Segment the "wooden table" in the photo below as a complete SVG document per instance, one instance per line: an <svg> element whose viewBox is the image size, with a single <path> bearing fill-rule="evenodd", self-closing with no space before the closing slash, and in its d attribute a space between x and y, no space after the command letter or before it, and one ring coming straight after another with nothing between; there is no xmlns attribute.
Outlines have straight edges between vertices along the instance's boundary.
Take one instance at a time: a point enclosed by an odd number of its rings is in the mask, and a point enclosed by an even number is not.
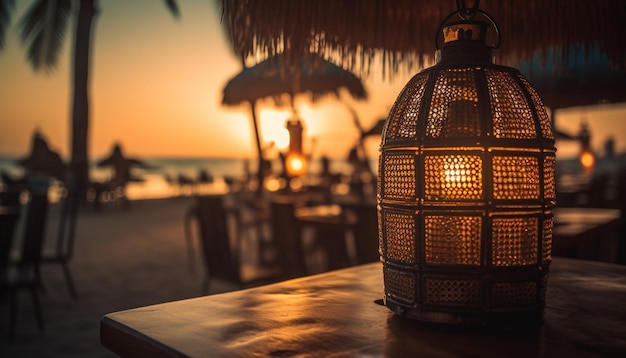
<svg viewBox="0 0 626 358"><path fill-rule="evenodd" d="M609 262L613 263L617 262L619 239L618 230L622 220L620 210L616 209L592 208L561 208L554 208L553 255Z"/></svg>
<svg viewBox="0 0 626 358"><path fill-rule="evenodd" d="M133 309L106 315L101 319L101 344L122 357L163 357L167 356L212 357L284 357L288 356L315 357L531 357L625 357L626 350L626 266L556 257L551 266L547 292L547 304L542 327L533 331L493 331L426 324L399 317L386 308L374 302L383 296L381 263L373 263L256 288Z"/></svg>

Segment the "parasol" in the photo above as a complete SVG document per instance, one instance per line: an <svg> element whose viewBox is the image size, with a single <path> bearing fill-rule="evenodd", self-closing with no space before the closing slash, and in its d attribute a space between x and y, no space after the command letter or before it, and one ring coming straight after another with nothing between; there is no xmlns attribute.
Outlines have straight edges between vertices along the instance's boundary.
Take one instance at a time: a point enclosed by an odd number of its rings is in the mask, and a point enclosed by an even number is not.
<svg viewBox="0 0 626 358"><path fill-rule="evenodd" d="M245 68L238 74L229 80L223 91L223 105L237 105L244 102L252 102L257 100L272 97L281 105L281 95L290 95L291 101L297 95L302 94L309 95L313 101L324 95L331 94L338 96L340 88L345 88L354 99L366 99L366 92L361 80L352 73L317 55L309 54L303 59L299 70L291 71L286 55L282 53L259 63L251 67Z"/></svg>
<svg viewBox="0 0 626 358"><path fill-rule="evenodd" d="M588 106L601 104L626 102L626 70L621 68L614 68L610 65L608 56L597 46L592 45L584 49L579 46L573 46L569 49L567 57L563 58L559 55L559 50L552 49L543 56L536 54L526 61L516 66L529 81L537 91L545 105L550 109L552 118L555 118L558 109L581 106ZM569 134L558 130L553 123L554 134L556 139L578 140L578 136Z"/></svg>
<svg viewBox="0 0 626 358"><path fill-rule="evenodd" d="M39 131L35 131L32 138L31 147L31 152L25 157L18 160L17 164L25 169L25 177L41 175L51 176L59 180L64 180L66 167L62 159L58 153L50 148L46 140Z"/></svg>
<svg viewBox="0 0 626 358"><path fill-rule="evenodd" d="M279 54L255 65L244 69L238 74L228 81L223 91L223 97L222 104L227 105L238 105L246 102L250 104L259 164L258 168L262 167L263 157L257 117L255 107L258 100L269 98L273 98L278 105L284 104L282 100L285 94L289 96L292 108L294 107L294 98L299 95L309 96L311 100L315 101L324 95L335 94L338 98L343 87L354 99L365 99L367 95L361 80L352 73L317 55L309 53L299 60L299 65L293 65L294 62L289 60L286 54ZM263 181L262 170L257 170L259 183ZM259 193L263 187L259 185Z"/></svg>
<svg viewBox="0 0 626 358"><path fill-rule="evenodd" d="M526 77L536 90L542 99L545 105L553 110L558 109L579 106L585 106L598 104L626 102L626 69L611 69L608 57L598 46L592 46L585 50L577 46L570 49L569 54L565 59L560 60L556 50L550 50L545 57L537 54L528 60L517 66L521 73Z"/></svg>
<svg viewBox="0 0 626 358"><path fill-rule="evenodd" d="M134 176L131 173L131 167L149 168L149 166L139 159L129 158L124 155L120 144L115 144L111 153L108 157L102 159L97 162L97 167L112 167L114 170L114 177L110 180L113 182L121 185L125 184L129 181L142 181L142 179Z"/></svg>
<svg viewBox="0 0 626 358"><path fill-rule="evenodd" d="M413 73L433 57L435 33L442 20L455 10L455 1L427 0L412 1L402 0L253 0L222 0L224 22L228 28L234 49L246 59L258 55L268 57L287 48L295 54L314 48L317 52L358 74L367 74L376 57L383 61L383 74L393 75L400 72ZM621 24L626 23L626 2L619 0L526 0L522 1L485 1L480 3L480 9L491 15L498 23L503 41L497 55L498 63L508 65L531 57L538 51L545 54L550 48L561 47L565 57L569 46L596 44L605 52L612 66L626 68L626 32Z"/></svg>

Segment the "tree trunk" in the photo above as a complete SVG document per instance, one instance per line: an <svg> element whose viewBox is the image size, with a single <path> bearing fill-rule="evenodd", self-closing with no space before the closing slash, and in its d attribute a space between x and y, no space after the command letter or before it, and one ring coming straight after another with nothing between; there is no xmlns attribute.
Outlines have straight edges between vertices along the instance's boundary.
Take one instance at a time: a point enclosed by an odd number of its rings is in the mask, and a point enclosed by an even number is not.
<svg viewBox="0 0 626 358"><path fill-rule="evenodd" d="M89 184L89 158L88 151L89 107L89 96L88 92L89 82L89 62L91 35L91 28L96 11L95 6L95 0L81 0L79 3L78 20L76 28L74 49L73 84L73 98L71 130L71 165L72 175L75 182L76 188L82 200L86 200L86 195Z"/></svg>

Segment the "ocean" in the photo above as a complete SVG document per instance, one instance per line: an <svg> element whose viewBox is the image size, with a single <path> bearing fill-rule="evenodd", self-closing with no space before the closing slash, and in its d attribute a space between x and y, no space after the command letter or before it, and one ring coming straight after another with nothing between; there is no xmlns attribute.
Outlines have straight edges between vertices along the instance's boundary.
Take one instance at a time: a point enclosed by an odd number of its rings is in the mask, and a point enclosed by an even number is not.
<svg viewBox="0 0 626 358"><path fill-rule="evenodd" d="M183 177L191 181L197 181L201 171L205 171L213 178L213 182L209 184L202 184L202 188L208 191L221 191L226 189L226 179L243 180L246 176L246 166L252 174L256 172L257 162L256 158L162 158L146 157L140 159L146 164L147 168L135 168L132 174L143 180L135 182L130 182L127 187L126 194L129 200L156 199L189 194L189 191L181 191L181 186L177 185L179 177ZM21 157L13 156L0 156L0 172L6 173L12 177L19 178L23 175L23 169L15 163ZM113 173L111 169L98 167L93 160L90 167L90 177L93 182L104 182L110 179ZM343 160L331 160L330 165L331 171L348 174L350 170L349 164ZM309 166L309 172L313 175L321 171L321 163L317 160L313 160ZM277 159L271 162L276 171L280 169L280 164ZM376 159L369 161L375 165ZM51 194L53 198L57 195Z"/></svg>
<svg viewBox="0 0 626 358"><path fill-rule="evenodd" d="M181 195L189 195L190 191L184 192L176 183L180 175L194 182L199 178L200 171L204 170L213 177L213 182L209 184L203 184L202 188L208 191L222 191L227 188L225 179L243 180L246 175L246 165L251 173L255 173L257 164L256 158L157 158L147 157L141 159L149 168L138 169L133 173L143 181L129 183L126 194L129 200L163 198ZM584 172L577 158L565 159L557 159L556 171L557 175L557 184L569 185L573 182L578 185L590 182L594 174L615 172L621 168L626 168L626 153L610 160L598 157L594 173ZM18 178L23 175L23 169L16 164L18 157L14 156L0 156L0 172L5 172L14 177ZM91 181L104 182L111 178L113 172L107 168L99 168L93 160L90 171ZM330 168L332 172L349 175L351 167L345 159L331 159ZM309 178L313 178L316 174L321 172L321 164L319 160L313 160L309 165ZM375 174L377 171L377 158L369 158L370 166ZM276 173L280 168L280 164L276 158L272 163Z"/></svg>

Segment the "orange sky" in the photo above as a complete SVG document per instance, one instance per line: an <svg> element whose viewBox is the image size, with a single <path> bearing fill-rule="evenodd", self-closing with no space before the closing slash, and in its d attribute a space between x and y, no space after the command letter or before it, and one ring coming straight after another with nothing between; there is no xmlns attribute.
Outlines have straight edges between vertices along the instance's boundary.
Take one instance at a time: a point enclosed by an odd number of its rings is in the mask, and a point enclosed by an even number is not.
<svg viewBox="0 0 626 358"><path fill-rule="evenodd" d="M227 81L241 70L240 64L231 52L219 22L219 10L212 0L179 0L181 16L177 21L171 16L162 1L105 0L100 2L101 12L94 22L92 41L90 144L90 155L95 158L107 155L115 141L122 142L126 153L135 156L251 157L255 155L248 105L225 107L221 105L221 92ZM51 73L35 73L26 62L24 50L19 42L17 21L31 2L19 0L4 51L0 52L0 154L21 155L27 153L32 132L37 128L47 137L50 145L65 157L69 154L70 89L70 45L73 37L69 33L56 70ZM399 76L394 83L384 82L376 72L365 82L370 98L367 102L355 102L343 96L341 101L331 96L314 105L298 101L307 136L317 138L314 155L328 154L334 157L345 157L358 138L358 132L342 101L349 103L356 109L364 126L368 127L387 114L395 98L411 75ZM610 135L615 136L618 151L626 151L626 106L603 106L596 109L562 111L557 120L560 129L575 133L583 117L590 122L594 147L601 151L603 141ZM282 129L289 114L288 107L277 113L268 101L260 115L263 138L269 141ZM577 147L564 142L557 153L566 157L575 155ZM377 155L378 137L367 142L370 153Z"/></svg>

